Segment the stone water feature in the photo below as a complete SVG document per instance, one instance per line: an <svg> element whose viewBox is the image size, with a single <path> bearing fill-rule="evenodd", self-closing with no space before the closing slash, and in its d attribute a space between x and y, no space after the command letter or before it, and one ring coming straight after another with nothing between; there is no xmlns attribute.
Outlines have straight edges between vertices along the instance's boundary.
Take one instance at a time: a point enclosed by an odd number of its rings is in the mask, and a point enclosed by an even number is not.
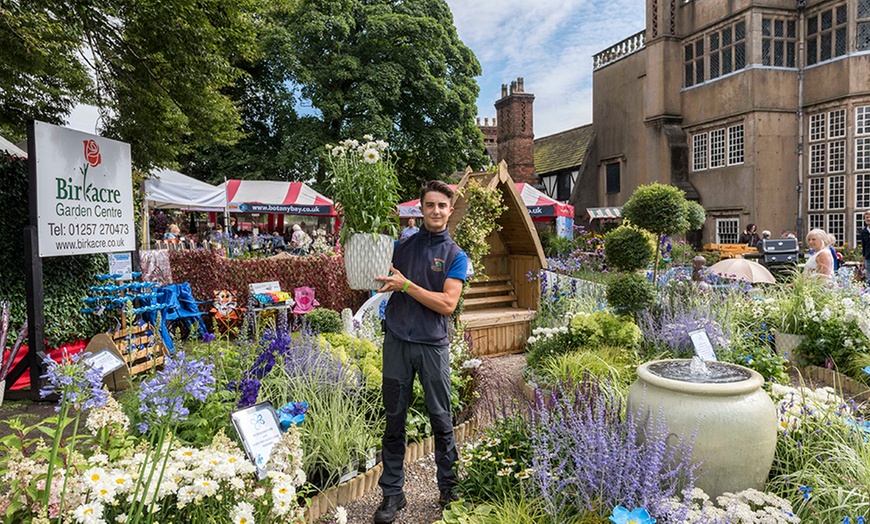
<svg viewBox="0 0 870 524"><path fill-rule="evenodd" d="M673 439L682 435L688 439L697 428L692 459L696 463L703 462L704 475L695 484L713 498L725 492L736 492L750 488L762 490L773 461L776 445L778 420L774 404L762 387L765 379L753 370L737 365L718 362L704 362L696 357L692 360L684 359L664 360L647 362L637 369L638 380L631 386L626 407L633 413L640 413L641 420L662 415Z"/></svg>

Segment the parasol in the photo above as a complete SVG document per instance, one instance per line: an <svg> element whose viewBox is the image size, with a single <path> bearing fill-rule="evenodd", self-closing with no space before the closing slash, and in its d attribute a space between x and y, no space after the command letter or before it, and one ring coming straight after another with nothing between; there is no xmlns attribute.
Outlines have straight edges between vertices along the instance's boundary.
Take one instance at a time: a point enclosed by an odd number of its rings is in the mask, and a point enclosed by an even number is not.
<svg viewBox="0 0 870 524"><path fill-rule="evenodd" d="M759 283L761 282L772 283L776 282L774 276L763 266L759 263L742 258L732 258L717 262L710 267L710 271L722 277L744 280L753 283Z"/></svg>

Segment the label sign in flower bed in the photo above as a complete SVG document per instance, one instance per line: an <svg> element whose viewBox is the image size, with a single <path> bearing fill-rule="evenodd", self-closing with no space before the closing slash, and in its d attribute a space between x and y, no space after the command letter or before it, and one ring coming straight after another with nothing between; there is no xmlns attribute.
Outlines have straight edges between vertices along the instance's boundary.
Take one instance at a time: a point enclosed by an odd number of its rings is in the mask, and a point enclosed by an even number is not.
<svg viewBox="0 0 870 524"><path fill-rule="evenodd" d="M279 281L283 290L292 290L298 287L307 286L315 289L317 299L321 306L337 311L347 308L358 309L369 296L366 292L354 291L349 288L342 257L329 255L292 257L273 259L229 259L221 257L212 251L199 250L195 251L170 251L170 262L172 277L179 282L189 281L195 298L213 297L215 290L226 289L238 290L237 299L240 304L247 304L249 297L248 284L256 282Z"/></svg>

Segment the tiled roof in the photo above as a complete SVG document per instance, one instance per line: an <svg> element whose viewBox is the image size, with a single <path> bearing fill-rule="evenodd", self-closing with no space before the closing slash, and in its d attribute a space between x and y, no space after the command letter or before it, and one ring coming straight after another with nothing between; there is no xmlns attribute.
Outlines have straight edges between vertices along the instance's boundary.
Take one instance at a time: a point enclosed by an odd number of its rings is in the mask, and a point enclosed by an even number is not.
<svg viewBox="0 0 870 524"><path fill-rule="evenodd" d="M551 135L534 139L534 163L536 173L540 176L578 166L582 163L585 153L593 135L592 123Z"/></svg>

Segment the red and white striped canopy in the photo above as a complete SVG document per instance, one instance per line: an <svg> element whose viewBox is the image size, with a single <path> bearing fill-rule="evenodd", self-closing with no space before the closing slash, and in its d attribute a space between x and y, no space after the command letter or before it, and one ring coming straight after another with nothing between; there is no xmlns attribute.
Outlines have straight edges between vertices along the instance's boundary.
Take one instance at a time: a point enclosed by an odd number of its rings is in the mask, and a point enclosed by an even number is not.
<svg viewBox="0 0 870 524"><path fill-rule="evenodd" d="M515 183L516 187L532 218L536 220L552 220L553 217L560 216L574 218L574 207L570 205L556 200L548 196L527 183ZM399 205L399 214L401 218L410 217L423 217L419 205L419 199L415 199ZM451 184L451 188L455 190L457 186Z"/></svg>
<svg viewBox="0 0 870 524"><path fill-rule="evenodd" d="M276 213L285 214L335 216L336 214L332 201L301 182L288 182L245 180L228 180L226 186L228 206L231 212L266 213Z"/></svg>

